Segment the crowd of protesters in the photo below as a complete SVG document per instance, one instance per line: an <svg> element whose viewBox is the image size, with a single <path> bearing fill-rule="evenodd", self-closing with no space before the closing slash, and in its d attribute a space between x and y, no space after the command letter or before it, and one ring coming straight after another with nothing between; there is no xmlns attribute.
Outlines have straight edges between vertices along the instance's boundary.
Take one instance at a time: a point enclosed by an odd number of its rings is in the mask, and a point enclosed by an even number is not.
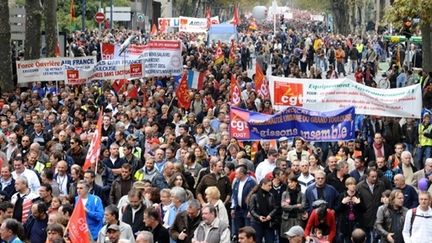
<svg viewBox="0 0 432 243"><path fill-rule="evenodd" d="M85 205L89 237L96 242L194 242L198 243L257 242L359 242L364 238L369 242L430 242L432 235L431 183L432 179L432 135L431 114L426 112L421 119L380 117L357 115L356 120L357 139L352 141L310 143L299 138L281 138L275 143L261 140L256 148L252 142L239 142L229 134L229 82L234 74L242 90L242 108L270 114L275 113L270 101L259 96L248 72L255 62L265 70L270 66L273 75L301 78L325 79L342 77L352 74L357 82L381 88L395 88L420 82L424 91L424 106L431 109L432 87L431 73L421 72L421 47L394 45L377 36L345 36L322 33L306 33L290 29L273 35L265 31L242 31L236 44L237 62L214 65L215 45L206 46L202 36L191 34L160 34L151 38L182 39L185 69L194 69L207 73L203 90L191 90L192 103L189 109L178 108L174 96L176 77L156 77L133 80L119 88L116 83L94 83L77 87L51 83L34 83L31 88L18 88L15 92L2 94L0 118L1 197L0 210L0 237L3 242L69 242L67 224L79 197ZM74 32L68 39L68 56L100 55L100 42L122 43L128 35L124 29L100 34L96 32ZM99 106L104 110L100 161L84 172L83 167L96 125ZM378 62L389 59L391 64L389 70L380 70ZM126 91L132 87L138 87L138 97L129 97ZM228 60L230 45L223 44ZM143 34L138 41L147 41L149 37Z"/></svg>

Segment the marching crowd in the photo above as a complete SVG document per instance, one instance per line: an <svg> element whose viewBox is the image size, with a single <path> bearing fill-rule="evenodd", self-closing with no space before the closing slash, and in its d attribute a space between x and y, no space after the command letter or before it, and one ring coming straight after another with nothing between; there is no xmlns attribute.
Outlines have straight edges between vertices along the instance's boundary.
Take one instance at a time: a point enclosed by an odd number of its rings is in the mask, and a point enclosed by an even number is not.
<svg viewBox="0 0 432 243"><path fill-rule="evenodd" d="M235 75L242 90L242 108L269 114L275 113L270 100L261 97L254 88L253 77L248 77L248 71L255 62L264 70L271 66L273 75L320 79L341 77L352 74L359 83L382 88L392 88L421 83L424 93L424 106L431 109L432 86L431 74L421 71L421 48L414 46L405 47L387 42L379 36L345 36L322 33L304 33L293 29L273 35L269 32L241 32L236 43L236 62L215 65L214 60L216 45L206 46L201 37L193 34L160 34L151 38L181 38L183 45L184 68L207 72L202 90L190 90L191 104L189 109L179 108L174 97L176 77L156 77L130 81L121 87L116 83L94 83L77 87L37 82L32 87L19 89L1 96L0 128L1 172L0 235L2 242L69 242L67 224L79 199L84 204L90 239L95 242L192 242L196 243L259 242L396 242L417 243L430 242L432 235L431 183L432 179L432 135L431 114L426 112L420 120L360 115L356 117L357 140L351 141L309 143L300 138L290 139L283 137L276 141L240 142L229 135L229 86L231 75ZM124 29L100 34L96 32L75 32L68 39L68 56L100 55L100 42L123 42L128 34ZM87 170L83 168L98 118L98 106L103 108L102 147L99 160ZM387 59L391 60L390 70L380 70L378 63ZM127 92L132 87L138 88L138 95L132 98ZM230 45L223 44L224 55L229 58Z"/></svg>

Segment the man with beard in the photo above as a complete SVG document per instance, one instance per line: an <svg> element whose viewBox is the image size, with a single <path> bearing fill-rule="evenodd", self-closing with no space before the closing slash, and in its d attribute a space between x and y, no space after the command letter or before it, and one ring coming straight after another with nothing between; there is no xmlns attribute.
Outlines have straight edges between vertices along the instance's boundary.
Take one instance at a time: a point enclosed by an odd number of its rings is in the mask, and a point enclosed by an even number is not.
<svg viewBox="0 0 432 243"><path fill-rule="evenodd" d="M121 197L125 195L129 192L133 185L134 181L131 176L132 169L131 165L126 163L122 165L121 171L121 176L120 176L116 179L114 181L111 187L110 194L110 202L113 204L117 205Z"/></svg>
<svg viewBox="0 0 432 243"><path fill-rule="evenodd" d="M142 191L134 189L133 189L128 193L128 197L129 203L124 209L122 217L122 222L129 224L132 228L134 235L138 232L143 230L144 228L143 222L144 220L143 215L144 217L144 211L146 207L143 202L143 196Z"/></svg>

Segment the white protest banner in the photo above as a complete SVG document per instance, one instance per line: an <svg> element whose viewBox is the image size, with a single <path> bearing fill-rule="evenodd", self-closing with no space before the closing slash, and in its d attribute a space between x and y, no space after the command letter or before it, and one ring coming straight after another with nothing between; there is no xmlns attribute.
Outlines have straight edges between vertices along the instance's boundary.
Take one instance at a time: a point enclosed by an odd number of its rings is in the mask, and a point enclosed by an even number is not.
<svg viewBox="0 0 432 243"><path fill-rule="evenodd" d="M180 16L179 19L179 31L182 32L204 33L208 32L207 31L207 19L205 18L200 18L184 17Z"/></svg>
<svg viewBox="0 0 432 243"><path fill-rule="evenodd" d="M357 114L373 115L395 117L421 118L422 96L421 89L419 84L402 88L390 89L381 89L369 87L348 79L334 79L330 80L314 79L298 79L270 76L270 93L274 109L281 110L289 106L302 106L304 108L323 112L338 109L345 107L354 106Z"/></svg>
<svg viewBox="0 0 432 243"><path fill-rule="evenodd" d="M71 58L67 57L49 58L36 59L36 60L19 61L16 63L18 83L23 83L43 81L60 81L65 80L65 75L66 71L65 64L76 69L89 69L93 68L96 64L96 56L89 56L87 57L79 57Z"/></svg>
<svg viewBox="0 0 432 243"><path fill-rule="evenodd" d="M168 28L174 28L174 27L178 28L179 26L179 18L158 18L158 23L159 31L163 33L167 33L168 32Z"/></svg>
<svg viewBox="0 0 432 243"><path fill-rule="evenodd" d="M183 59L181 53L181 45L180 41L162 40L152 40L146 45L144 50L139 59L142 59L144 67L143 66L144 75L145 77L160 76L172 75L176 76L181 74L183 69Z"/></svg>
<svg viewBox="0 0 432 243"><path fill-rule="evenodd" d="M112 60L100 60L94 68L86 70L82 70L72 68L68 69L65 75L66 84L72 85L76 85L83 84L90 81L99 80L131 79L139 78L143 77L143 67L142 60L138 59L125 59L116 59Z"/></svg>

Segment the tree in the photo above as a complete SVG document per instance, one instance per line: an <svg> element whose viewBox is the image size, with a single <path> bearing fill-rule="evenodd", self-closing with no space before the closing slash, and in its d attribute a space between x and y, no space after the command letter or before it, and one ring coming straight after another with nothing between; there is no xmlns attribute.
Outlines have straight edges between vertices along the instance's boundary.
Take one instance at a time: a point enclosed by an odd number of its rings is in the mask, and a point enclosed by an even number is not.
<svg viewBox="0 0 432 243"><path fill-rule="evenodd" d="M47 57L54 57L58 39L57 36L57 0L44 0L45 23L45 33L46 47Z"/></svg>
<svg viewBox="0 0 432 243"><path fill-rule="evenodd" d="M11 34L9 22L9 13L8 0L0 0L0 46L3 48L0 48L0 82L1 92L9 91L13 89L14 85L13 84L12 74L11 53Z"/></svg>
<svg viewBox="0 0 432 243"><path fill-rule="evenodd" d="M400 27L402 25L403 19L407 17L412 18L416 17L420 18L419 27L422 37L422 48L423 70L427 72L432 72L432 9L432 4L430 4L430 0L412 0L408 1L404 0L395 0L386 15L388 21L392 22L396 27Z"/></svg>
<svg viewBox="0 0 432 243"><path fill-rule="evenodd" d="M24 56L25 60L37 59L40 58L41 40L41 29L42 15L43 9L40 0L26 0L25 4L26 16L25 41L24 39Z"/></svg>
<svg viewBox="0 0 432 243"><path fill-rule="evenodd" d="M334 18L335 32L341 34L346 35L350 33L349 23L349 19L348 8L346 0L331 0L331 5L332 11Z"/></svg>

